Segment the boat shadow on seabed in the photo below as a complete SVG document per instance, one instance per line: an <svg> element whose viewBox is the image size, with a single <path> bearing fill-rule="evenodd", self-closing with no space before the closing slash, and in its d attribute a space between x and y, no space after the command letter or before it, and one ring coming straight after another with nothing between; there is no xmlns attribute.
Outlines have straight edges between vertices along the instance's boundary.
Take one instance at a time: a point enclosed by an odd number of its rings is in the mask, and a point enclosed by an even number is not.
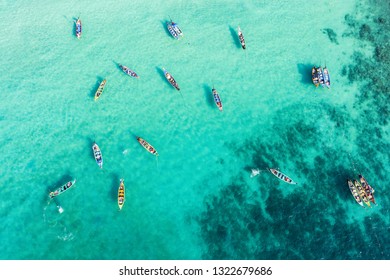
<svg viewBox="0 0 390 280"><path fill-rule="evenodd" d="M167 23L171 21L165 20L160 20L161 25L162 25L164 30L165 30L167 36L172 38L172 37L167 28Z"/></svg>
<svg viewBox="0 0 390 280"><path fill-rule="evenodd" d="M166 84L170 85L169 82L167 82L164 72L162 68L160 67L155 67L156 71L160 76L163 81L166 82L168 83Z"/></svg>
<svg viewBox="0 0 390 280"><path fill-rule="evenodd" d="M311 73L313 65L311 64L306 64L301 63L297 64L298 71L302 78L301 77L301 82L304 84L312 84Z"/></svg>
<svg viewBox="0 0 390 280"><path fill-rule="evenodd" d="M212 108L216 107L215 106L215 104L212 93L212 89L209 85L205 84L203 84L204 93L207 104Z"/></svg>
<svg viewBox="0 0 390 280"><path fill-rule="evenodd" d="M250 173L250 178L253 178L261 174L261 173L270 172L267 168L263 169L258 168L254 168L246 167L245 170Z"/></svg>
<svg viewBox="0 0 390 280"><path fill-rule="evenodd" d="M48 202L46 207L48 207L53 201L56 206L60 214L63 213L64 210L63 209L59 203L57 198L53 197L54 198L50 198L49 194L57 188L54 186L58 186L66 182L72 181L73 177L69 175L64 175L55 183L54 183L50 186L48 186L47 191L47 192L45 195L45 197Z"/></svg>
<svg viewBox="0 0 390 280"><path fill-rule="evenodd" d="M93 86L91 90L90 91L89 96L92 98L96 97L95 96L95 94L99 87L101 82L105 79L104 78L100 76L97 76L96 79L97 79L95 84Z"/></svg>
<svg viewBox="0 0 390 280"><path fill-rule="evenodd" d="M234 42L234 43L238 49L241 49L242 48L238 35L237 30L231 26L229 26L229 30L231 34L232 38Z"/></svg>
<svg viewBox="0 0 390 280"><path fill-rule="evenodd" d="M121 177L117 174L113 174L111 177L112 181L111 187L109 193L110 198L114 201L117 201L118 187L120 180Z"/></svg>

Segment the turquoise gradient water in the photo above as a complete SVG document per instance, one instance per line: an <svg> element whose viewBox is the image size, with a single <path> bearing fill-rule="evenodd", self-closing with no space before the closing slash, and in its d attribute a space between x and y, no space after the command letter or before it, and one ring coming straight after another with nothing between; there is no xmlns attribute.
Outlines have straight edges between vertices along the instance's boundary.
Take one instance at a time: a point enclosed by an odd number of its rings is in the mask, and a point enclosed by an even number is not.
<svg viewBox="0 0 390 280"><path fill-rule="evenodd" d="M21 1L1 1L0 15L8 21L1 36L0 135L2 160L0 170L0 259L345 259L389 259L389 199L386 177L389 167L388 89L384 80L389 70L383 42L390 21L380 1L299 1L231 1ZM375 188L378 206L365 210L354 202L345 181L361 172ZM316 88L311 84L311 66L327 64L332 80L332 89ZM59 214L55 201L49 201L48 193L72 178L78 179L75 186L55 200L65 211ZM178 41L170 37L164 25L170 17L180 25L185 37ZM277 168L297 181L299 185L287 185L266 171L267 166ZM116 198L120 178L124 178L126 187L126 203L119 213ZM99 169L94 160L91 147L94 140L100 146L104 160L103 170ZM142 148L135 137L141 136L155 147L160 155L157 159ZM181 88L180 93L169 85L162 73L163 66L173 75ZM219 92L224 108L221 113L214 103L210 92L214 86ZM74 20L80 16L84 30L79 41L74 35ZM128 77L117 67L118 62L137 72L139 79ZM102 79L107 79L107 86L97 102L92 98ZM247 42L246 52L240 48L236 32L239 24ZM263 170L258 177L250 178L251 167ZM375 75L372 67L380 67L382 75Z"/></svg>

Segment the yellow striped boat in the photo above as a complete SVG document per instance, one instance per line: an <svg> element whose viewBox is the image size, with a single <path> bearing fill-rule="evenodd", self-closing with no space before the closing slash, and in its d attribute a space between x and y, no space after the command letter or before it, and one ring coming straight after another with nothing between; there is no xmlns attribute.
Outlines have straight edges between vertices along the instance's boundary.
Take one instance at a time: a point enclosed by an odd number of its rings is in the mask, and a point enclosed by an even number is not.
<svg viewBox="0 0 390 280"><path fill-rule="evenodd" d="M100 84L95 94L94 100L96 101L101 95L103 92L104 88L106 84L106 79L104 79Z"/></svg>
<svg viewBox="0 0 390 280"><path fill-rule="evenodd" d="M124 179L120 179L120 184L118 190L118 204L119 210L121 210L125 202L125 190Z"/></svg>
<svg viewBox="0 0 390 280"><path fill-rule="evenodd" d="M369 207L371 207L370 202L368 199L367 195L366 195L365 191L361 185L357 180L354 180L354 184L357 189L360 196L364 203Z"/></svg>

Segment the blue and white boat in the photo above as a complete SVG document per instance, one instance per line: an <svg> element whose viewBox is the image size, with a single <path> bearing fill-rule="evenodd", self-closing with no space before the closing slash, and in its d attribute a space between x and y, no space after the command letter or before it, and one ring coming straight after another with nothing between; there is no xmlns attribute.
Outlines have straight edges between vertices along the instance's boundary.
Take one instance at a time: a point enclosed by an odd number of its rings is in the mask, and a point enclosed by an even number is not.
<svg viewBox="0 0 390 280"><path fill-rule="evenodd" d="M317 68L316 69L316 74L318 78L319 83L323 88L324 86L324 79L323 70L321 66Z"/></svg>
<svg viewBox="0 0 390 280"><path fill-rule="evenodd" d="M103 160L101 151L99 147L96 143L93 143L92 148L95 160L99 167L102 168L103 166Z"/></svg>
<svg viewBox="0 0 390 280"><path fill-rule="evenodd" d="M167 28L169 32L175 39L179 40L183 35L183 33L179 27L177 23L176 23L171 20L167 22Z"/></svg>
<svg viewBox="0 0 390 280"><path fill-rule="evenodd" d="M130 76L135 78L139 78L140 77L136 74L138 73L136 73L127 67L120 64L119 63L119 67L123 70L123 72Z"/></svg>
<svg viewBox="0 0 390 280"><path fill-rule="evenodd" d="M323 86L327 86L325 87L330 88L330 77L329 72L326 66L325 66L323 70L323 78L324 82Z"/></svg>
<svg viewBox="0 0 390 280"><path fill-rule="evenodd" d="M76 37L79 39L81 37L82 29L82 24L80 19L79 17L75 23L76 25L76 30L75 28L76 33Z"/></svg>

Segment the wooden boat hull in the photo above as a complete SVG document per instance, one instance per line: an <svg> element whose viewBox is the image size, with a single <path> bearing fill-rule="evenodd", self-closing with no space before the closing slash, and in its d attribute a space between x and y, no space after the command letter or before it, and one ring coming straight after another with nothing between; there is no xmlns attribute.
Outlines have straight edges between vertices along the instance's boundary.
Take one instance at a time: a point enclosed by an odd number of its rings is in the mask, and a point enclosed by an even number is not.
<svg viewBox="0 0 390 280"><path fill-rule="evenodd" d="M127 67L122 65L119 65L119 66L123 71L125 73L130 76L135 78L139 78L139 77L136 72L133 71Z"/></svg>
<svg viewBox="0 0 390 280"><path fill-rule="evenodd" d="M174 30L170 22L167 22L167 28L172 37L178 40L179 38L179 37Z"/></svg>
<svg viewBox="0 0 390 280"><path fill-rule="evenodd" d="M63 193L75 185L76 181L76 179L72 180L74 181L70 181L53 191L49 193L50 198L54 198L54 197L59 195Z"/></svg>
<svg viewBox="0 0 390 280"><path fill-rule="evenodd" d="M81 36L82 31L82 27L81 20L79 19L77 19L76 24L76 37L79 39Z"/></svg>
<svg viewBox="0 0 390 280"><path fill-rule="evenodd" d="M183 36L183 33L177 24L172 21L169 21L166 23L167 27L167 28L172 37L178 40Z"/></svg>
<svg viewBox="0 0 390 280"><path fill-rule="evenodd" d="M353 181L355 182L353 182L355 186L356 187L359 194L359 195L365 204L369 207L371 207L370 202L368 199L368 198L363 188L360 183L356 180Z"/></svg>
<svg viewBox="0 0 390 280"><path fill-rule="evenodd" d="M279 171L275 169L270 168L269 171L275 176L282 181L290 184L298 184L291 179L291 178Z"/></svg>
<svg viewBox="0 0 390 280"><path fill-rule="evenodd" d="M163 69L164 75L169 83L176 89L179 91L180 91L180 88L178 84L170 73L164 68Z"/></svg>
<svg viewBox="0 0 390 280"><path fill-rule="evenodd" d="M125 189L124 180L122 179L120 179L120 184L118 190L118 204L119 210L121 210L125 202Z"/></svg>
<svg viewBox="0 0 390 280"><path fill-rule="evenodd" d="M92 146L92 148L95 160L99 167L102 168L103 166L103 160L101 151L99 147L95 142Z"/></svg>
<svg viewBox="0 0 390 280"><path fill-rule="evenodd" d="M100 84L95 94L94 99L95 101L100 97L104 90L106 83L106 79L104 79Z"/></svg>
<svg viewBox="0 0 390 280"><path fill-rule="evenodd" d="M312 69L312 81L315 86L318 87L320 83L319 84L319 79L317 73L317 67L314 66Z"/></svg>
<svg viewBox="0 0 390 280"><path fill-rule="evenodd" d="M374 189L369 185L365 178L361 175L359 175L359 179L362 186L365 191L368 198L372 203L376 204L376 202L373 193L374 193Z"/></svg>
<svg viewBox="0 0 390 280"><path fill-rule="evenodd" d="M246 49L246 45L244 37L240 28L239 26L238 28L238 35L240 43L242 47L242 49L246 50L244 49Z"/></svg>
<svg viewBox="0 0 390 280"><path fill-rule="evenodd" d="M317 68L316 69L317 75L319 83L320 84L323 86L324 86L324 82L323 71L321 67L321 66Z"/></svg>
<svg viewBox="0 0 390 280"><path fill-rule="evenodd" d="M347 181L347 183L349 188L356 202L364 208L363 202L358 193L358 190L357 189L353 183L349 178Z"/></svg>
<svg viewBox="0 0 390 280"><path fill-rule="evenodd" d="M330 88L330 77L327 67L324 67L323 72L324 86L327 86L325 87Z"/></svg>
<svg viewBox="0 0 390 280"><path fill-rule="evenodd" d="M150 153L156 156L158 156L158 153L155 148L142 138L141 137L137 137L137 140L141 145L142 146Z"/></svg>
<svg viewBox="0 0 390 280"><path fill-rule="evenodd" d="M212 91L214 101L219 110L222 111L223 109L222 103L219 95L215 88L213 88Z"/></svg>

